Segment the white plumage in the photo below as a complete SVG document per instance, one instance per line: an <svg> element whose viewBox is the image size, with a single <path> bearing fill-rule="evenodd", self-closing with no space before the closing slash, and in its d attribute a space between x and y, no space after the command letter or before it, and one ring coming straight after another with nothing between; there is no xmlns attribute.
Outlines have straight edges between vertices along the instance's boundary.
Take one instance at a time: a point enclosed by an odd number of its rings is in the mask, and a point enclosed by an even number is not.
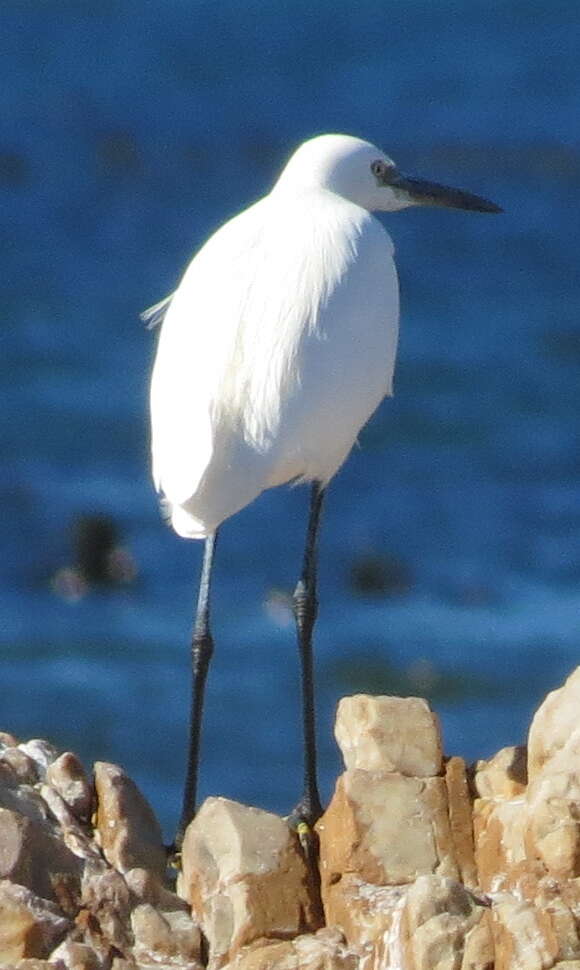
<svg viewBox="0 0 580 970"><path fill-rule="evenodd" d="M390 189L379 187L370 170L371 163L386 156L364 141L339 135L315 138L297 150L270 194L221 227L194 257L165 312L154 369L151 393L153 471L155 482L168 507L175 530L184 537L201 538L213 532L221 522L252 501L263 489L296 479L328 483L347 456L360 430L385 395L391 394L397 342L399 308L397 280L390 237L368 209L402 207Z"/></svg>
<svg viewBox="0 0 580 970"><path fill-rule="evenodd" d="M144 315L153 324L163 319L151 388L153 475L176 532L185 537L206 539L192 646L192 706L188 762L182 813L175 843L178 848L195 810L203 699L213 644L210 627L210 584L218 526L267 488L295 480L313 482L303 565L293 598L301 665L304 747L304 794L290 817L295 825L313 825L323 811L317 789L312 640L316 611L316 542L325 487L349 453L359 431L385 395L391 393L397 345L399 304L392 240L371 212L421 204L497 212L498 206L468 193L400 175L394 163L370 143L345 135L324 135L304 143L293 155L270 194L220 228L193 259L175 293Z"/></svg>

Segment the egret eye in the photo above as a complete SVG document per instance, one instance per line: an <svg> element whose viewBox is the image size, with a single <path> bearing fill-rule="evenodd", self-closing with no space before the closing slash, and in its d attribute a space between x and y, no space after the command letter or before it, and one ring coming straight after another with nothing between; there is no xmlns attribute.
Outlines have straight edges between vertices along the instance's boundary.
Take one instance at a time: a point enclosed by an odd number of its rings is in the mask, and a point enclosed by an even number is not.
<svg viewBox="0 0 580 970"><path fill-rule="evenodd" d="M371 163L371 171L374 176L379 180L384 181L389 171L390 166L382 159L377 159Z"/></svg>

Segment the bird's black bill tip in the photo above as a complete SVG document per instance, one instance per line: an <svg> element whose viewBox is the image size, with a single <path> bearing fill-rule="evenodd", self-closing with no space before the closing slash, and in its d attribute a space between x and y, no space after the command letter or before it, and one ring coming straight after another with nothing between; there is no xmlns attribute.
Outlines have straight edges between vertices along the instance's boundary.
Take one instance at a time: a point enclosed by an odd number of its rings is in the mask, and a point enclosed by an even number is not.
<svg viewBox="0 0 580 970"><path fill-rule="evenodd" d="M484 198L476 197L477 203L478 204L468 207L475 211L494 214L500 214L504 213L504 209L491 201Z"/></svg>

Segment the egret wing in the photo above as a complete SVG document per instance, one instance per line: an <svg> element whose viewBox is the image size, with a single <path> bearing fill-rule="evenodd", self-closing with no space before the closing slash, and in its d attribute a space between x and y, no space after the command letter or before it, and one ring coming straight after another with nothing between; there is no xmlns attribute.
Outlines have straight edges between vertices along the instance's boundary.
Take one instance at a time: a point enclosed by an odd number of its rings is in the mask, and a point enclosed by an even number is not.
<svg viewBox="0 0 580 970"><path fill-rule="evenodd" d="M153 461L155 481L172 506L180 506L195 522L195 532L180 528L181 534L203 534L201 523L206 531L248 503L265 488L294 477L316 477L327 481L345 458L360 427L390 387L395 352L398 311L391 242L379 223L365 209L321 192L290 202L274 193L221 228L194 258L171 302L163 324L152 384ZM363 319L357 310L362 304L367 309Z"/></svg>
<svg viewBox="0 0 580 970"><path fill-rule="evenodd" d="M181 504L194 493L211 459L214 444L213 433L221 386L237 341L248 287L251 283L253 255L260 246L262 227L259 211L262 203L258 203L224 225L211 237L194 258L167 306L160 334L151 385L151 402L153 476L156 486L171 503ZM165 308L159 305L153 309L153 317Z"/></svg>

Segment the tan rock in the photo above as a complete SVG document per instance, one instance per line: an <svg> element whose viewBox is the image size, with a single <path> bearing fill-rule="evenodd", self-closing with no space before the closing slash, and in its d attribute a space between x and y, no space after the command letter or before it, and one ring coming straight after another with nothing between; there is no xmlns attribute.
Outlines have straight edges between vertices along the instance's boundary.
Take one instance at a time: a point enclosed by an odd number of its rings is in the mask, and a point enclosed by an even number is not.
<svg viewBox="0 0 580 970"><path fill-rule="evenodd" d="M86 863L82 884L82 905L87 917L82 923L77 917L77 924L83 926L86 942L91 944L99 954L107 955L112 947L124 954L129 952L133 942L133 938L130 926L130 914L134 903L128 886L120 873L113 869L107 869Z"/></svg>
<svg viewBox="0 0 580 970"><path fill-rule="evenodd" d="M445 780L447 792L449 811L449 818L454 854L459 870L461 880L468 888L475 888L477 884L477 872L475 863L472 812L472 805L464 760L458 757L453 757L447 760L445 767Z"/></svg>
<svg viewBox="0 0 580 970"><path fill-rule="evenodd" d="M33 893L46 899L59 901L59 887L66 883L73 892L78 890L80 885L81 863L78 857L72 853L56 835L51 834L50 828L8 809L0 808L0 878L7 879L26 887Z"/></svg>
<svg viewBox="0 0 580 970"><path fill-rule="evenodd" d="M557 957L559 948L548 914L539 910L530 903L507 894L503 894L500 898L494 901L492 927L495 950L495 970L548 970L553 967Z"/></svg>
<svg viewBox="0 0 580 970"><path fill-rule="evenodd" d="M474 970L486 970L493 965L493 944L488 911L476 903L475 899L459 883L436 876L422 876L409 888L403 907L401 924L405 959L402 965L418 970L460 970L464 967Z"/></svg>
<svg viewBox="0 0 580 970"><path fill-rule="evenodd" d="M199 929L185 912L170 912L161 914L150 903L138 904L131 914L131 926L135 939L133 954L138 963L148 963L161 964L165 966L186 965L192 968L201 967L201 937Z"/></svg>
<svg viewBox="0 0 580 970"><path fill-rule="evenodd" d="M503 801L492 799L477 799L474 804L473 822L474 828L475 855L479 885L483 892L496 892L515 884L529 869L526 845L526 833L528 822L527 809L524 797Z"/></svg>
<svg viewBox="0 0 580 970"><path fill-rule="evenodd" d="M224 970L298 970L298 958L292 941L284 941L280 942L261 940L257 943L247 947L235 957L232 963L227 964Z"/></svg>
<svg viewBox="0 0 580 970"><path fill-rule="evenodd" d="M148 868L162 877L166 867L166 854L163 846L161 829L151 808L135 784L118 766L98 761L94 766L97 801L97 817L96 826L99 842L109 863L121 873L135 867Z"/></svg>
<svg viewBox="0 0 580 970"><path fill-rule="evenodd" d="M33 958L26 958L19 961L15 966L15 970L67 970L61 962L56 964L52 961Z"/></svg>
<svg viewBox="0 0 580 970"><path fill-rule="evenodd" d="M50 964L53 966L60 963L66 970L102 970L103 966L102 962L92 948L86 944L82 943L65 940L50 954Z"/></svg>
<svg viewBox="0 0 580 970"><path fill-rule="evenodd" d="M340 699L338 707L335 729L335 736L342 753L347 770L363 770L373 772L396 772L412 777L428 777L440 774L442 769L442 751L439 721L424 699L416 698L404 698L389 696L373 696L360 694Z"/></svg>
<svg viewBox="0 0 580 970"><path fill-rule="evenodd" d="M58 792L74 816L84 822L90 818L93 795L93 790L80 761L72 752L65 752L48 765L46 773L46 782Z"/></svg>
<svg viewBox="0 0 580 970"><path fill-rule="evenodd" d="M402 900L408 887L396 886L378 886L363 882L355 875L347 873L335 882L324 885L324 907L327 925L339 927L350 945L365 946L370 945L375 946L377 941L389 935L397 916Z"/></svg>
<svg viewBox="0 0 580 970"><path fill-rule="evenodd" d="M16 746L8 746L0 752L0 763L3 769L8 769L18 782L33 785L38 781L38 772L36 764L26 753Z"/></svg>
<svg viewBox="0 0 580 970"><path fill-rule="evenodd" d="M383 970L387 967L396 967L402 970L488 970L493 964L493 944L490 927L490 912L457 882L437 876L420 876L413 884L396 887L378 887L354 883L353 877L346 876L347 886L341 895L345 903L343 917L346 937L353 950L361 955L366 970ZM352 917L349 923L348 903L352 904Z"/></svg>
<svg viewBox="0 0 580 970"><path fill-rule="evenodd" d="M3 902L0 911L0 959L4 965L8 962L13 962L21 958L24 954L32 952L38 947L38 927L33 915L23 906L8 906Z"/></svg>
<svg viewBox="0 0 580 970"><path fill-rule="evenodd" d="M567 747L552 758L530 784L527 793L528 822L526 830L526 846L530 858L539 858L545 866L549 874L560 880L580 876L580 764L569 765L565 757L568 752Z"/></svg>
<svg viewBox="0 0 580 970"><path fill-rule="evenodd" d="M8 732L0 731L0 749L7 747L13 747L18 745L19 741L15 736Z"/></svg>
<svg viewBox="0 0 580 970"><path fill-rule="evenodd" d="M58 752L56 748L47 741L43 739L32 739L24 743L18 745L19 749L32 759L36 766L39 778L44 780L48 766L58 757Z"/></svg>
<svg viewBox="0 0 580 970"><path fill-rule="evenodd" d="M9 774L0 774L0 807L7 809L44 825L48 819L49 813L46 805L35 786L20 781L9 769Z"/></svg>
<svg viewBox="0 0 580 970"><path fill-rule="evenodd" d="M580 959L580 880L570 880L564 883L560 883L549 877L544 877L538 884L534 899L534 905L549 916L552 928L558 944L558 955L560 959Z"/></svg>
<svg viewBox="0 0 580 970"><path fill-rule="evenodd" d="M327 886L348 873L357 875L360 880L375 885L395 885L411 882L419 875L435 872L456 879L459 875L448 815L447 789L443 778L411 778L395 773L381 774L358 770L345 772L339 779L330 805L317 827L320 839L320 860L323 897Z"/></svg>
<svg viewBox="0 0 580 970"><path fill-rule="evenodd" d="M40 784L40 793L53 816L58 822L60 826L60 835L65 846L76 856L82 859L102 860L102 855L98 847L88 833L86 827L82 826L73 815L68 807L57 791L47 784Z"/></svg>
<svg viewBox="0 0 580 970"><path fill-rule="evenodd" d="M57 907L46 900L40 898L24 887L2 880L0 884L0 965L4 966L31 957L46 958L54 946L65 934L72 924L59 911Z"/></svg>
<svg viewBox="0 0 580 970"><path fill-rule="evenodd" d="M490 759L477 761L474 767L474 787L478 796L484 798L510 799L519 797L524 794L527 784L527 750L524 746L512 747L502 749Z"/></svg>
<svg viewBox="0 0 580 970"><path fill-rule="evenodd" d="M125 873L124 878L127 885L138 901L149 903L161 912L183 911L189 913L189 907L187 902L163 886L159 878L149 871L141 868L135 868Z"/></svg>
<svg viewBox="0 0 580 970"><path fill-rule="evenodd" d="M297 964L298 970L339 970L357 970L359 963L357 956L345 946L342 937L332 928L323 928L313 935L307 934L297 937L292 943L297 955Z"/></svg>
<svg viewBox="0 0 580 970"><path fill-rule="evenodd" d="M495 957L494 942L492 927L492 915L491 910L484 910L481 914L479 922L469 930L465 936L461 966L461 970L493 970Z"/></svg>
<svg viewBox="0 0 580 970"><path fill-rule="evenodd" d="M563 687L549 693L533 718L528 741L528 773L530 782L534 781L545 765L555 754L568 744L572 735L580 730L578 715L580 708L580 666L569 677Z"/></svg>
<svg viewBox="0 0 580 970"><path fill-rule="evenodd" d="M302 935L291 941L277 942L261 941L243 951L229 967L236 970L358 970L359 960L358 955L347 948L341 934L333 928L324 928L313 934Z"/></svg>
<svg viewBox="0 0 580 970"><path fill-rule="evenodd" d="M209 943L211 967L220 967L244 946L261 937L291 938L307 928L316 928L316 901L310 897L308 872L295 835L283 820L272 814L221 798L208 798L186 831L182 849L182 872L178 881L178 893L191 904L194 917L198 920Z"/></svg>

